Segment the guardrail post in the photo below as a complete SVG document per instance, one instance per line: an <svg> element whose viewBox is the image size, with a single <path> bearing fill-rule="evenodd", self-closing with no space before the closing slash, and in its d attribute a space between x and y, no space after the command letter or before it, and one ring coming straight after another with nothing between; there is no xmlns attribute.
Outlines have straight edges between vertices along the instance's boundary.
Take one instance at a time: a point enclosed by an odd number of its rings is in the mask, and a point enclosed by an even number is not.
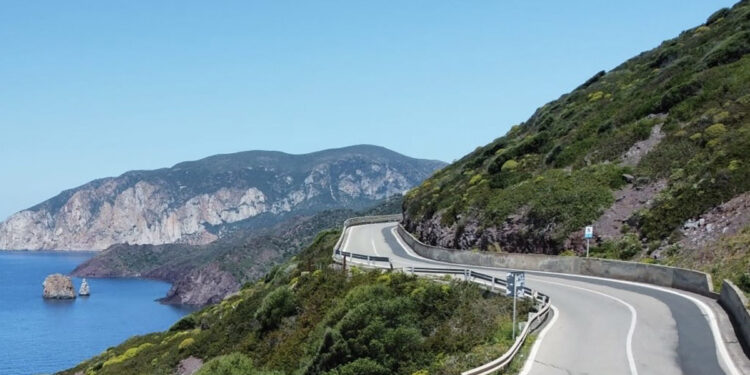
<svg viewBox="0 0 750 375"><path fill-rule="evenodd" d="M368 266L371 266L371 259L369 255L367 257L367 262Z"/></svg>
<svg viewBox="0 0 750 375"><path fill-rule="evenodd" d="M492 276L491 287L491 292L494 292L495 290L495 278L496 277Z"/></svg>

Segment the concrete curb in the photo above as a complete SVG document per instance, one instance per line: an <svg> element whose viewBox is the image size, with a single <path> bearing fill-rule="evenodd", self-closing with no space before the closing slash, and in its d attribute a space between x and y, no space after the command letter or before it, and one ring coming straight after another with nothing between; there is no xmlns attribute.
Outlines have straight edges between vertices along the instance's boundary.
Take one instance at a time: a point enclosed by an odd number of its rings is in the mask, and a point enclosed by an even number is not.
<svg viewBox="0 0 750 375"><path fill-rule="evenodd" d="M716 299L720 296L712 290L711 278L708 274L693 270L649 264L605 259L556 256L533 254L519 254L479 252L442 248L424 244L399 225L397 231L404 241L419 255L429 259L447 262L512 269L573 274L609 278L650 284L685 290Z"/></svg>
<svg viewBox="0 0 750 375"><path fill-rule="evenodd" d="M750 309L748 309L749 303L745 295L738 287L728 280L724 280L722 286L720 296L718 300L719 304L726 310L731 319L737 333L738 338L746 354L750 357Z"/></svg>

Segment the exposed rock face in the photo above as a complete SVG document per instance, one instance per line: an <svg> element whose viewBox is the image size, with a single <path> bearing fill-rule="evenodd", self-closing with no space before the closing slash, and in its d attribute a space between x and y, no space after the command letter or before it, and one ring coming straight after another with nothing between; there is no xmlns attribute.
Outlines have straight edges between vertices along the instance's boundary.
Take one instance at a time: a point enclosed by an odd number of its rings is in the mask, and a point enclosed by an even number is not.
<svg viewBox="0 0 750 375"><path fill-rule="evenodd" d="M502 226L485 227L480 224L477 218L473 217L467 218L462 226L456 223L448 227L442 225L440 213L426 221L415 221L408 214L404 213L403 226L427 244L449 248L470 249L485 249L491 251L507 251L527 253L540 253L555 254L560 244L553 239L553 235L556 228L552 226L540 227L531 221L523 209L507 218Z"/></svg>
<svg viewBox="0 0 750 375"><path fill-rule="evenodd" d="M197 161L180 163L171 168L149 171L132 171L118 177L96 180L74 189L68 190L45 202L13 215L0 225L0 249L24 249L101 250L117 243L144 244L184 243L189 244L207 244L220 237L235 224L258 218L288 213L307 213L329 208L359 208L389 196L400 194L419 183L445 163L434 161L412 159L383 148L371 146L356 146L301 155L293 155L277 152L256 151L214 156Z"/></svg>
<svg viewBox="0 0 750 375"><path fill-rule="evenodd" d="M71 278L60 274L54 274L45 278L43 285L43 298L50 299L72 299L76 297L76 295Z"/></svg>
<svg viewBox="0 0 750 375"><path fill-rule="evenodd" d="M192 356L191 356L179 361L176 371L176 375L192 375L196 373L203 365L203 360L199 358Z"/></svg>
<svg viewBox="0 0 750 375"><path fill-rule="evenodd" d="M227 295L239 290L240 285L236 279L228 272L220 269L219 265L211 264L205 267L194 269L172 285L172 286L166 297L161 300L161 302L172 304L181 304L198 305L215 303L220 301Z"/></svg>

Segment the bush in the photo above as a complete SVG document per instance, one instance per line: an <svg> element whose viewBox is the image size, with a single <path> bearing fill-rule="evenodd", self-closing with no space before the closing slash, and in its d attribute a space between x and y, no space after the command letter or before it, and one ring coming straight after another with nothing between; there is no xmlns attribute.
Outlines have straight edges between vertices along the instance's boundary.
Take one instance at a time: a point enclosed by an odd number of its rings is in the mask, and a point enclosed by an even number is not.
<svg viewBox="0 0 750 375"><path fill-rule="evenodd" d="M277 375L275 374L282 375L278 372L266 371L260 371L255 368L252 360L248 357L240 353L234 353L217 357L205 363L194 375Z"/></svg>
<svg viewBox="0 0 750 375"><path fill-rule="evenodd" d="M259 308L255 313L255 317L259 322L263 331L267 331L276 328L283 318L287 316L293 315L296 311L297 306L294 294L290 288L285 286L277 288L266 296L263 300Z"/></svg>
<svg viewBox="0 0 750 375"><path fill-rule="evenodd" d="M673 107L688 98L694 95L700 90L701 86L700 82L696 81L691 81L686 83L678 85L668 90L661 98L659 106L657 109L658 112L668 112Z"/></svg>
<svg viewBox="0 0 750 375"><path fill-rule="evenodd" d="M741 31L731 36L717 45L704 57L704 61L707 66L710 67L731 63L741 58L750 51L750 31Z"/></svg>
<svg viewBox="0 0 750 375"><path fill-rule="evenodd" d="M361 358L325 373L327 375L387 375L392 373L376 362L368 358Z"/></svg>
<svg viewBox="0 0 750 375"><path fill-rule="evenodd" d="M178 349L181 351L195 343L195 339L191 337L185 339L178 345Z"/></svg>
<svg viewBox="0 0 750 375"><path fill-rule="evenodd" d="M518 167L519 163L514 160L508 160L502 165L501 169L502 171L506 171L510 172L515 171Z"/></svg>
<svg viewBox="0 0 750 375"><path fill-rule="evenodd" d="M710 25L725 17L730 13L730 9L725 7L725 8L720 9L712 14L713 15L709 16L705 24L706 25Z"/></svg>
<svg viewBox="0 0 750 375"><path fill-rule="evenodd" d="M727 131L726 127L722 124L720 123L716 123L706 128L704 132L706 136L710 139L718 138L724 135Z"/></svg>
<svg viewBox="0 0 750 375"><path fill-rule="evenodd" d="M169 331L182 331L194 329L197 325L195 317L191 314L181 319L177 322L171 327L170 327Z"/></svg>

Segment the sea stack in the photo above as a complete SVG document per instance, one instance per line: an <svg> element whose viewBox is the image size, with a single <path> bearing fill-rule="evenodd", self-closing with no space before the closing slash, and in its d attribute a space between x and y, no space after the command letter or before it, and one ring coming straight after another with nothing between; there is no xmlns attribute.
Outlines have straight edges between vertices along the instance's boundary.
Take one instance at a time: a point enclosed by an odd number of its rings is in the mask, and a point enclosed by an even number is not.
<svg viewBox="0 0 750 375"><path fill-rule="evenodd" d="M60 274L52 274L45 278L43 285L43 298L48 299L73 299L77 297L74 289L73 283L71 278Z"/></svg>
<svg viewBox="0 0 750 375"><path fill-rule="evenodd" d="M80 286L79 292L79 296L89 296L90 294L90 289L88 284L85 278L82 281L81 288Z"/></svg>

